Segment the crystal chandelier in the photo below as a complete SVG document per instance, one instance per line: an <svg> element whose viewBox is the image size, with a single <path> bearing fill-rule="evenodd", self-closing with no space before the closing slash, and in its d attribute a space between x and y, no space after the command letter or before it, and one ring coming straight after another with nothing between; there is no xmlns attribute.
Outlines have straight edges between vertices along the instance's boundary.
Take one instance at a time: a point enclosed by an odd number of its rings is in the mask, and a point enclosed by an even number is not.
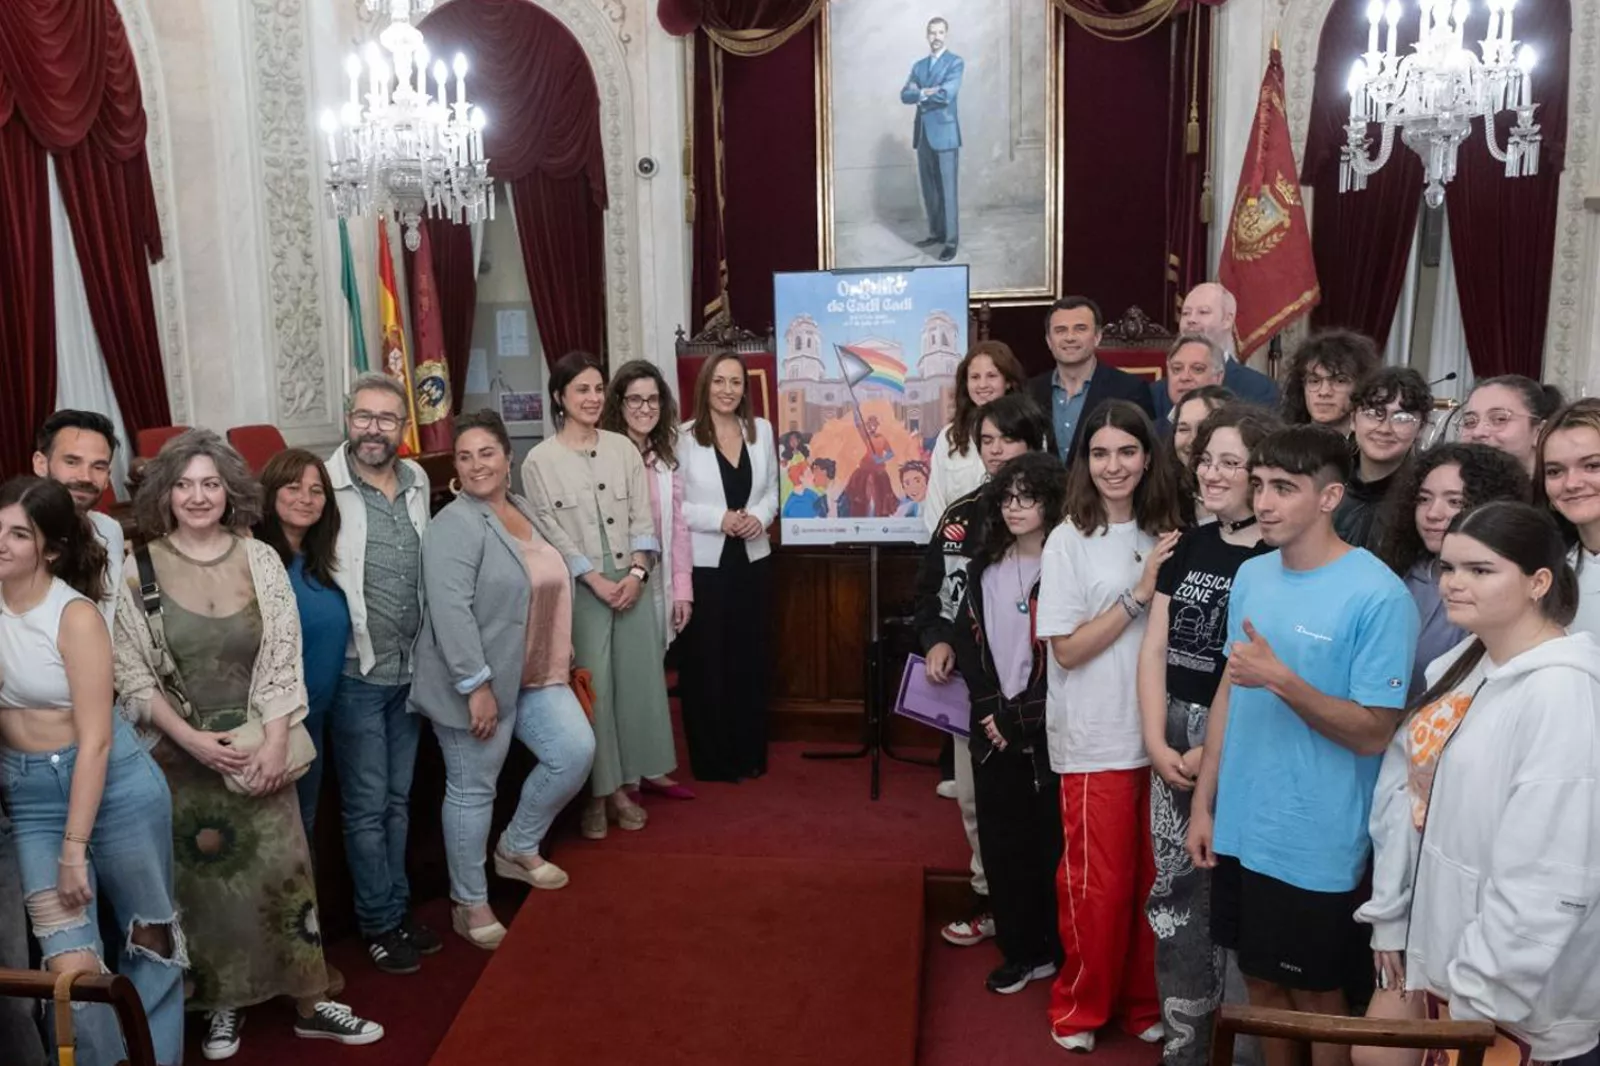
<svg viewBox="0 0 1600 1066"><path fill-rule="evenodd" d="M1436 208L1444 201L1444 186L1455 176L1458 148L1471 132L1473 118L1482 117L1489 152L1504 164L1507 178L1537 173L1540 136L1531 95L1531 73L1536 61L1532 48L1518 45L1512 32L1516 0L1487 0L1489 23L1480 56L1464 46L1464 29L1472 8L1469 0L1421 0L1420 36L1410 54L1397 55L1397 29L1403 13L1400 0L1370 0L1367 10L1369 29L1366 52L1354 64L1348 82L1351 100L1340 174L1341 192L1366 188L1366 179L1389 161L1397 127L1403 140L1423 161L1428 206ZM1503 151L1496 142L1495 117L1508 109L1518 117ZM1376 157L1369 157L1368 123L1380 124L1381 138ZM1380 23L1384 24L1383 47L1379 46Z"/></svg>
<svg viewBox="0 0 1600 1066"><path fill-rule="evenodd" d="M390 23L367 49L366 62L353 53L346 61L350 97L338 111L325 110L321 119L328 155L328 204L332 217L345 218L374 214L401 224L407 248L415 251L420 243L419 224L424 216L469 224L494 217L494 197L483 148L484 111L468 104L465 91L466 58L458 54L450 68L441 60L432 62L433 95L428 84L430 55L420 31L412 24L431 10L435 0L364 0L370 12L388 11ZM453 102L449 81L454 73ZM363 73L367 80L363 107Z"/></svg>

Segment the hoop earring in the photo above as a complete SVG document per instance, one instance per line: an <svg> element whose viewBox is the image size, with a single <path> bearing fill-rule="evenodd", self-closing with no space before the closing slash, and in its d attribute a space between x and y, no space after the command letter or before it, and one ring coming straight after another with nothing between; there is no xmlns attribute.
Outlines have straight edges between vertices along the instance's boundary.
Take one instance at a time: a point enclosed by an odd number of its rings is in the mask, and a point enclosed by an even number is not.
<svg viewBox="0 0 1600 1066"><path fill-rule="evenodd" d="M454 495L459 495L461 491L461 486L457 477L452 477L447 484L448 490Z"/></svg>

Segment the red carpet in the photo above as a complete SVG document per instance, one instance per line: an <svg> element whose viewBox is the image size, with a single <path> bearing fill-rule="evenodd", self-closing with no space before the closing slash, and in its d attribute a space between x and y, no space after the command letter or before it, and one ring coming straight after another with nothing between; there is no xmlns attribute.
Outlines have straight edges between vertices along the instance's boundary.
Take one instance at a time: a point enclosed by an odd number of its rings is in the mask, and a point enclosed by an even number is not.
<svg viewBox="0 0 1600 1066"><path fill-rule="evenodd" d="M908 864L695 856L655 856L593 851L568 864L574 883L564 892L531 895L434 1056L431 1066L478 1066L486 1062L604 1066L635 1064L893 1066L913 1066L916 1051L918 990L923 938L921 867Z"/></svg>

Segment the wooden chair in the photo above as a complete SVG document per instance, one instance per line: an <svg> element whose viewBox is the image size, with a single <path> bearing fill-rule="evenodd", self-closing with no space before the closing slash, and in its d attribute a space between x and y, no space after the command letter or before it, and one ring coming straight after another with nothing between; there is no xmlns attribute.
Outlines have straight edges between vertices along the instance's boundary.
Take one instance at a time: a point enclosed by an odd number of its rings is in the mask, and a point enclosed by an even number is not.
<svg viewBox="0 0 1600 1066"><path fill-rule="evenodd" d="M63 1066L70 1066L74 1058L75 1042L71 1002L107 1003L115 1011L128 1053L124 1066L157 1066L146 1015L134 986L122 975L56 974L41 971L0 968L0 996L34 999L52 999L56 1002L55 1023L56 1043Z"/></svg>
<svg viewBox="0 0 1600 1066"><path fill-rule="evenodd" d="M1229 1004L1220 1008L1214 1029L1210 1066L1233 1066L1235 1038L1240 1035L1290 1040L1296 1043L1321 1043L1434 1050L1454 1050L1459 1052L1458 1066L1481 1066L1485 1053L1497 1038L1494 1026L1488 1022L1385 1020L1334 1016Z"/></svg>

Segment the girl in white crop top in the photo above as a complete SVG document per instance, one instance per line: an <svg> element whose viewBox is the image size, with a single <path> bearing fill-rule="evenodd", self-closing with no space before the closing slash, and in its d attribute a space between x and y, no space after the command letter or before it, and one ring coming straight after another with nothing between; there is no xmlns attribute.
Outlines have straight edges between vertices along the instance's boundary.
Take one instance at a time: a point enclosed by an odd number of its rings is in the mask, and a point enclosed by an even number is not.
<svg viewBox="0 0 1600 1066"><path fill-rule="evenodd" d="M16 478L0 486L0 782L13 822L19 870L31 928L50 972L103 971L96 891L113 910L125 944L118 969L135 985L148 1015L158 1063L179 1062L182 1052L182 973L186 964L173 901L171 799L165 780L127 722L113 713L112 643L97 603L104 597L105 551L63 485L41 478ZM78 1060L85 1066L109 1066L121 1057L121 1039L110 1007L98 1005L76 1010Z"/></svg>

